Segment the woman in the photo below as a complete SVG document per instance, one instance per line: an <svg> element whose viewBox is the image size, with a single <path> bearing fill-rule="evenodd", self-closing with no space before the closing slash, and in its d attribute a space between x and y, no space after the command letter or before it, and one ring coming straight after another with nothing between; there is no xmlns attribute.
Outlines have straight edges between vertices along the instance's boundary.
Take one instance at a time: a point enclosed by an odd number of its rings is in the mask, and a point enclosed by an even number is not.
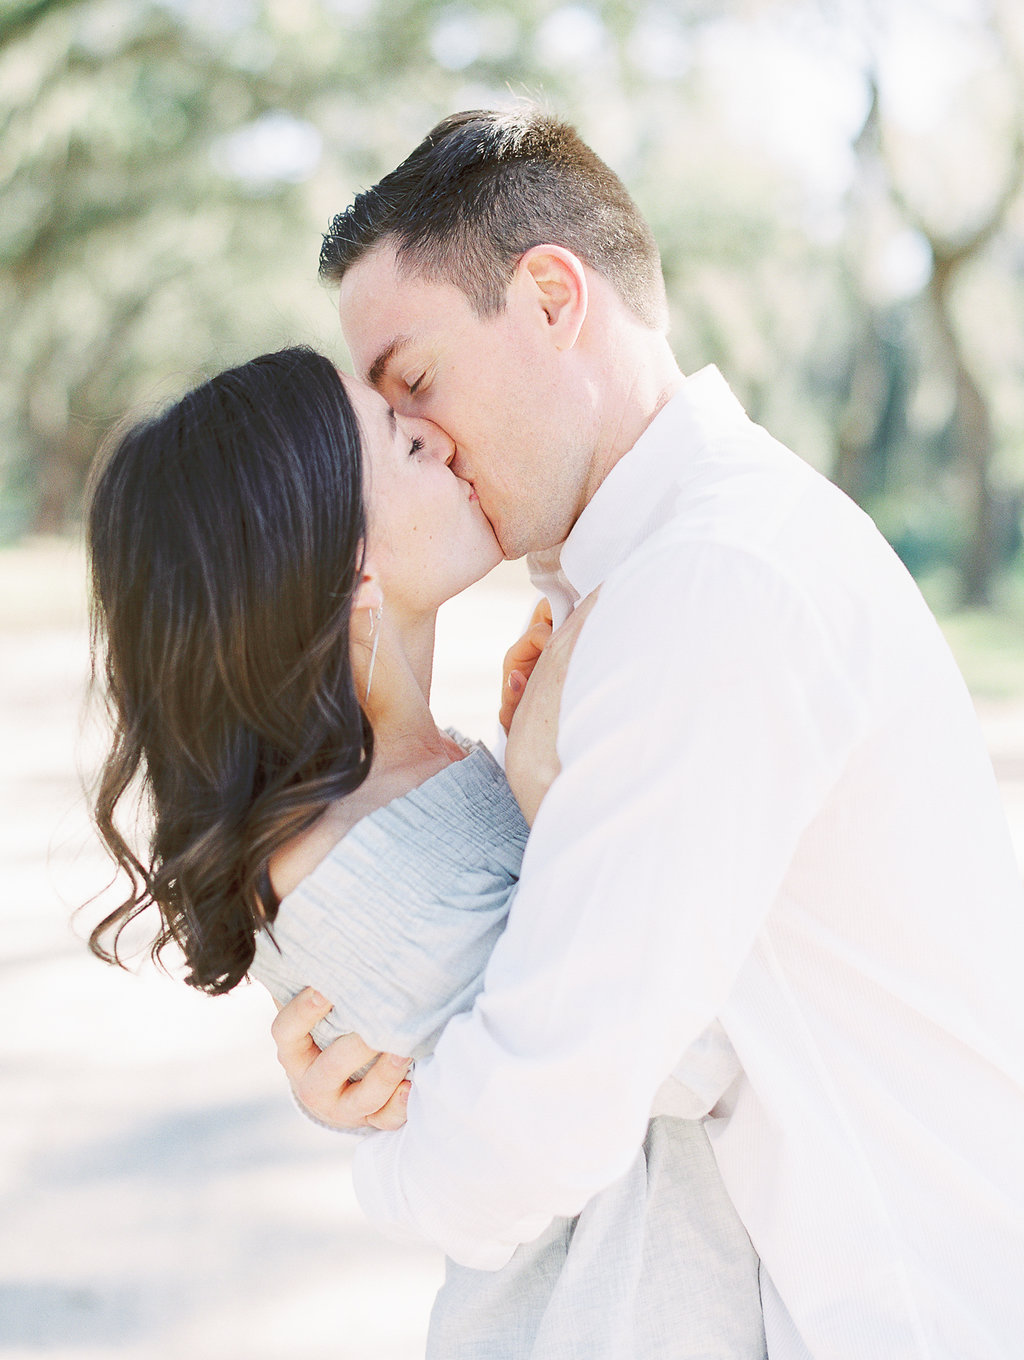
<svg viewBox="0 0 1024 1360"><path fill-rule="evenodd" d="M436 609L496 564L501 552L471 488L449 470L454 448L430 422L397 418L378 397L309 350L291 349L222 374L116 441L94 480L88 522L96 657L101 660L115 731L94 808L100 833L132 884L129 897L92 934L94 952L116 961L119 930L153 906L160 916L154 951L174 942L184 953L192 986L223 993L252 973L282 1002L310 983L336 1003L317 1039L355 1030L381 1051L426 1059L447 1018L471 1005L515 887L527 829L499 768L486 750L436 728L428 706ZM656 1118L630 1172L572 1220L559 1220L493 1275L452 1266L432 1319L428 1354L448 1360L476 1357L672 1360L696 1356L743 1360L763 1354L756 1260L737 1219L678 1213L695 1160L711 1156L699 1125ZM142 787L154 817L147 853L131 848L115 824L123 799ZM706 1277L693 1296L679 1297L678 1266L684 1254Z"/></svg>

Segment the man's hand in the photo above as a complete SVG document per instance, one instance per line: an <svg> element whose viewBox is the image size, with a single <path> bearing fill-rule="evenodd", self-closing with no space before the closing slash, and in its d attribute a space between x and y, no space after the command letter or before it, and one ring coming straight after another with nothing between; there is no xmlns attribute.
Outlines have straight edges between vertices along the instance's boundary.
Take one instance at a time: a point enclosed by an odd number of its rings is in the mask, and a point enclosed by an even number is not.
<svg viewBox="0 0 1024 1360"><path fill-rule="evenodd" d="M597 602L599 587L579 604L566 621L550 637L545 647L535 660L529 682L514 712L505 758L506 776L527 823L532 826L541 801L561 768L556 746L562 692L575 644L590 612Z"/></svg>
<svg viewBox="0 0 1024 1360"><path fill-rule="evenodd" d="M540 656L552 635L552 616L550 602L543 597L537 604L526 631L506 653L503 665L503 679L499 720L506 733L535 666Z"/></svg>
<svg viewBox="0 0 1024 1360"><path fill-rule="evenodd" d="M405 1077L412 1059L377 1052L356 1035L344 1035L322 1052L311 1037L312 1028L331 1010L333 1004L308 987L281 1008L271 1027L279 1060L299 1102L316 1120L340 1129L371 1128L394 1131L406 1122L406 1105L411 1084Z"/></svg>

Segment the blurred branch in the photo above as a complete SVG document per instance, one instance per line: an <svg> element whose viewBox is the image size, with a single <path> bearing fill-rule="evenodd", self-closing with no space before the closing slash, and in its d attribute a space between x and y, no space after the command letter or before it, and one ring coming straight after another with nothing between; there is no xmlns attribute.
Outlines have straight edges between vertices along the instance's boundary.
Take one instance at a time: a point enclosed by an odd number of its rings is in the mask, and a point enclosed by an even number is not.
<svg viewBox="0 0 1024 1360"><path fill-rule="evenodd" d="M1011 208L1024 187L1024 136L1018 119L1005 181L987 213L973 229L956 238L944 237L930 227L922 215L915 210L894 179L890 180L894 201L910 225L927 240L933 255L936 273L951 276L965 262L981 252L1002 227Z"/></svg>
<svg viewBox="0 0 1024 1360"><path fill-rule="evenodd" d="M34 0L15 9L0 14L0 50L18 40L30 32L33 28L53 14L81 7L85 0Z"/></svg>
<svg viewBox="0 0 1024 1360"><path fill-rule="evenodd" d="M885 168L892 199L908 224L926 239L932 251L936 272L951 275L965 262L981 252L1003 226L1011 208L1024 187L1024 93L1021 69L1012 58L1004 21L995 16L991 20L993 38L1013 74L1016 97L1006 175L987 212L977 224L958 236L945 236L934 228L912 202L897 178L880 130L878 85L875 76L871 76L872 108L876 124L873 130L878 150Z"/></svg>

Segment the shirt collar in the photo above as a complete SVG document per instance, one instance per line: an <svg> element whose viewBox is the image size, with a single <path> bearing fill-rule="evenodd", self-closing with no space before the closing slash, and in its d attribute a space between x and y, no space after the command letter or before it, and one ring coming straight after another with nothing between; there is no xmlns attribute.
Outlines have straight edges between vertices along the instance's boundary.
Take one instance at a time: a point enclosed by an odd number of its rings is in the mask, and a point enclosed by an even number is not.
<svg viewBox="0 0 1024 1360"><path fill-rule="evenodd" d="M710 365L684 380L682 386L656 415L634 446L615 464L577 520L560 552L561 572L578 599L587 596L650 535L663 515L668 488L681 485L712 437L749 420L717 368Z"/></svg>

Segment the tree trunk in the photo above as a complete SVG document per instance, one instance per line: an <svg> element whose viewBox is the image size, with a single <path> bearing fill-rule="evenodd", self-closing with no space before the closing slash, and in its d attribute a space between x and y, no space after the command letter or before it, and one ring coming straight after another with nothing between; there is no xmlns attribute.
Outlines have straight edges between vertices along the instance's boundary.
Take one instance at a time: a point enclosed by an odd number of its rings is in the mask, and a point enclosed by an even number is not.
<svg viewBox="0 0 1024 1360"><path fill-rule="evenodd" d="M967 520L967 533L959 568L960 599L965 606L983 606L990 603L992 586L997 566L998 540L995 499L992 493L990 471L994 448L994 433L988 400L967 365L952 313L951 289L961 260L937 258L929 288L941 337L953 372L954 390L954 408L952 430L957 463L963 473Z"/></svg>

